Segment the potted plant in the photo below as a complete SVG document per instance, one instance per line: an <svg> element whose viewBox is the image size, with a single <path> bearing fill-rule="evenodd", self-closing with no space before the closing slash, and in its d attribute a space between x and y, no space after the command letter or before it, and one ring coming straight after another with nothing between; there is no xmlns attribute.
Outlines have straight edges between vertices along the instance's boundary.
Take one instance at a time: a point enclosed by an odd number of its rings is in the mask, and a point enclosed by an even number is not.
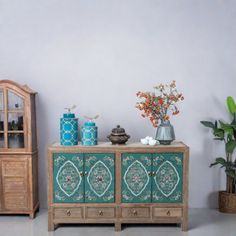
<svg viewBox="0 0 236 236"><path fill-rule="evenodd" d="M166 85L160 84L154 87L154 92L143 92L139 91L136 95L141 101L136 104L136 108L142 111L142 117L146 117L149 118L153 126L153 127L157 128L156 136L156 140L157 140L162 144L167 145L171 143L175 138L174 130L172 125L170 123L170 115L176 115L179 113L179 109L177 108L176 103L184 99L183 95L177 91L176 85L175 81L170 82L172 83Z"/></svg>
<svg viewBox="0 0 236 236"><path fill-rule="evenodd" d="M226 213L236 213L236 159L233 154L236 147L236 106L235 102L233 98L229 96L227 99L227 106L229 111L233 118L231 123L226 123L220 120L214 122L208 121L201 121L202 124L207 127L212 129L215 140L218 140L223 142L225 146L225 157L217 157L214 162L209 166L211 167L216 165L220 165L220 167L225 169L226 177L227 175L226 187L226 191L219 191L219 211Z"/></svg>

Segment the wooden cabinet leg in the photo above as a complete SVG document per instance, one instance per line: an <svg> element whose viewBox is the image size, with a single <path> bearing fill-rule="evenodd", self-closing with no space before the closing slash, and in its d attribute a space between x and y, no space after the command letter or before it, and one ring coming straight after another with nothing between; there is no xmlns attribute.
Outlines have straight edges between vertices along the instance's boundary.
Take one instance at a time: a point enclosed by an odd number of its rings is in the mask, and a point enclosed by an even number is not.
<svg viewBox="0 0 236 236"><path fill-rule="evenodd" d="M34 219L36 215L36 212L39 212L39 204L40 203L36 204L35 208L33 210L29 215L29 217L30 219Z"/></svg>
<svg viewBox="0 0 236 236"><path fill-rule="evenodd" d="M188 231L188 209L186 206L183 210L183 219L181 225L182 231Z"/></svg>
<svg viewBox="0 0 236 236"><path fill-rule="evenodd" d="M115 231L121 231L121 223L115 223Z"/></svg>
<svg viewBox="0 0 236 236"><path fill-rule="evenodd" d="M35 211L34 211L30 213L29 216L30 219L34 219L35 217Z"/></svg>
<svg viewBox="0 0 236 236"><path fill-rule="evenodd" d="M56 226L53 222L53 214L52 216L53 213L51 208L49 208L48 211L48 231L54 231L56 228Z"/></svg>
<svg viewBox="0 0 236 236"><path fill-rule="evenodd" d="M183 219L183 221L181 225L182 231L186 231L184 232L188 231L188 220L187 219Z"/></svg>
<svg viewBox="0 0 236 236"><path fill-rule="evenodd" d="M57 225L53 224L55 223L49 222L48 223L48 231L54 231L57 227Z"/></svg>
<svg viewBox="0 0 236 236"><path fill-rule="evenodd" d="M188 225L186 223L182 223L182 231L186 232L187 230L188 232Z"/></svg>

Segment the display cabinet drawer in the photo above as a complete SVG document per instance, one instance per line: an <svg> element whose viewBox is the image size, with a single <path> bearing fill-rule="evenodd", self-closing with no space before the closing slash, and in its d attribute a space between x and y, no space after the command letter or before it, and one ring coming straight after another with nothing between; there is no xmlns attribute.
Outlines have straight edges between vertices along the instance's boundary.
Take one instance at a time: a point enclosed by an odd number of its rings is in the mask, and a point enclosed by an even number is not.
<svg viewBox="0 0 236 236"><path fill-rule="evenodd" d="M3 176L25 176L27 172L27 161L15 161L3 160L2 163L2 172Z"/></svg>
<svg viewBox="0 0 236 236"><path fill-rule="evenodd" d="M4 206L5 210L10 211L15 211L26 210L28 209L28 205L27 196L26 194L6 193L4 195Z"/></svg>
<svg viewBox="0 0 236 236"><path fill-rule="evenodd" d="M54 216L56 219L69 218L67 219L72 218L82 218L83 216L83 211L82 207L78 207L74 208L55 208L54 211Z"/></svg>
<svg viewBox="0 0 236 236"><path fill-rule="evenodd" d="M89 218L115 218L115 208L113 207L87 207L86 212L86 217Z"/></svg>
<svg viewBox="0 0 236 236"><path fill-rule="evenodd" d="M180 208L153 208L153 217L181 217L182 215L182 209Z"/></svg>
<svg viewBox="0 0 236 236"><path fill-rule="evenodd" d="M5 177L3 180L3 186L4 192L25 192L27 191L27 187L26 180L24 177Z"/></svg>
<svg viewBox="0 0 236 236"><path fill-rule="evenodd" d="M121 211L122 211L122 217L125 218L149 218L150 216L150 208L148 207L123 207Z"/></svg>

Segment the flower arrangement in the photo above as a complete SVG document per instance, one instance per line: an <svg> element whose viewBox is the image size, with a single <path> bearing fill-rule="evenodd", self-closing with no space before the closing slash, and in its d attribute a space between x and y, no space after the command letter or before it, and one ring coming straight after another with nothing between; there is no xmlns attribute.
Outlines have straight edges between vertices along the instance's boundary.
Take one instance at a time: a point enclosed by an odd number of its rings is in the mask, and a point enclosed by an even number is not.
<svg viewBox="0 0 236 236"><path fill-rule="evenodd" d="M184 100L182 93L179 93L176 88L176 83L177 82L173 81L168 85L167 83L166 85L160 84L154 87L155 91L151 93L152 92L140 92L140 91L136 94L138 98L142 99L142 101L137 103L135 107L142 111L142 117L148 117L154 127L157 127L159 121L166 121L170 119L170 115L177 115L179 112L179 110L175 104L179 101Z"/></svg>

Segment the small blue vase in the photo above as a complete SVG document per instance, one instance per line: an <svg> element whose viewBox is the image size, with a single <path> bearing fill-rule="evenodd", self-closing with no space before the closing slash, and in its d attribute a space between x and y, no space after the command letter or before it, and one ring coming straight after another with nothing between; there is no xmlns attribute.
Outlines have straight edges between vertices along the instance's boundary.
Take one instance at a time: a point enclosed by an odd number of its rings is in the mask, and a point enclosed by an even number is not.
<svg viewBox="0 0 236 236"><path fill-rule="evenodd" d="M161 145L170 145L171 143L171 142L175 140L175 135L173 126L171 125L169 120L167 121L162 121L160 125L157 127L156 138L154 139L158 140Z"/></svg>
<svg viewBox="0 0 236 236"><path fill-rule="evenodd" d="M90 121L88 122L86 122L82 128L82 137L81 141L83 146L92 146L97 145L97 131L98 129L94 122Z"/></svg>

